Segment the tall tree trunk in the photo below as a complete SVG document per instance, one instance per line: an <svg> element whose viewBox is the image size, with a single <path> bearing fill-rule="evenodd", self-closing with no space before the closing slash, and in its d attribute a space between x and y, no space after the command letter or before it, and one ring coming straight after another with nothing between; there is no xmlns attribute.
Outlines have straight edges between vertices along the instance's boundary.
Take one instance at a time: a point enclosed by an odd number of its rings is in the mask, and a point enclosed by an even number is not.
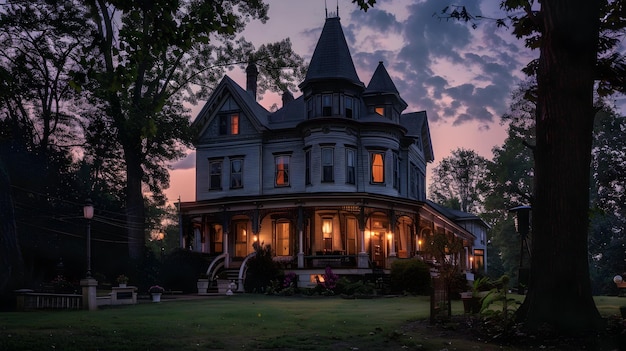
<svg viewBox="0 0 626 351"><path fill-rule="evenodd" d="M142 188L143 172L140 154L135 148L126 146L124 149L127 172L126 189L126 220L127 224L129 257L133 259L142 259L145 245L145 208Z"/></svg>
<svg viewBox="0 0 626 351"><path fill-rule="evenodd" d="M19 287L23 279L23 261L20 248L18 244L13 202L12 201L9 178L1 161L0 162L0 301L6 301L4 295Z"/></svg>
<svg viewBox="0 0 626 351"><path fill-rule="evenodd" d="M598 41L599 1L543 0L539 18L542 28L541 47L537 79L539 92L536 120L537 142L535 152L535 194L532 206L532 244L531 273L528 294L518 314L530 330L548 327L560 333L573 333L596 330L601 326L601 318L592 298L587 249L587 238L589 223L589 180L594 110L593 104L594 71L596 62Z"/></svg>

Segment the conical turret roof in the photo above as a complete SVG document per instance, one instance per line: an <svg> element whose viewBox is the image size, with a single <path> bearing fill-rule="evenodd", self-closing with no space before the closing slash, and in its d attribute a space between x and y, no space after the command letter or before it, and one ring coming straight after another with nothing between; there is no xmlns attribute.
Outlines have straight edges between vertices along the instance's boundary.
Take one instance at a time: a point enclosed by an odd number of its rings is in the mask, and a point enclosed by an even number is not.
<svg viewBox="0 0 626 351"><path fill-rule="evenodd" d="M364 86L358 76L341 26L339 17L327 18L311 60L309 66L305 80L301 83L301 87L312 81L328 79L345 79L357 85Z"/></svg>
<svg viewBox="0 0 626 351"><path fill-rule="evenodd" d="M365 88L364 94L371 93L388 93L399 94L399 93L389 74L384 66L383 61L379 61L379 63L366 89Z"/></svg>

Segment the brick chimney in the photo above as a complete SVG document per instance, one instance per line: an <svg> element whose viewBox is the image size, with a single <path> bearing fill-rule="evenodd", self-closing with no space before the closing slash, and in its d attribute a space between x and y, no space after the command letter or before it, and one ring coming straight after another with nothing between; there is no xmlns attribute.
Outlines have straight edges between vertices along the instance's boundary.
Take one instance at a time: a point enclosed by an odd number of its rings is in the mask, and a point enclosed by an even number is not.
<svg viewBox="0 0 626 351"><path fill-rule="evenodd" d="M246 68L246 89L253 97L256 102L257 89L257 86L258 70L256 66L252 60L250 60L248 65Z"/></svg>
<svg viewBox="0 0 626 351"><path fill-rule="evenodd" d="M285 89L283 92L282 97L282 103L283 107L288 103L294 100L294 96L293 95L289 90Z"/></svg>

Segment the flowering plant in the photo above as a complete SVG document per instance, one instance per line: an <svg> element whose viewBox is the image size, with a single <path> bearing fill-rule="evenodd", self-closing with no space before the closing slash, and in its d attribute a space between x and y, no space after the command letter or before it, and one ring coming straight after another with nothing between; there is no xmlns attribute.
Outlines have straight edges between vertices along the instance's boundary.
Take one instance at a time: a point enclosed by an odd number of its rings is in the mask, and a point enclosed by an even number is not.
<svg viewBox="0 0 626 351"><path fill-rule="evenodd" d="M158 285L153 285L148 289L149 293L162 293L164 292L164 288Z"/></svg>
<svg viewBox="0 0 626 351"><path fill-rule="evenodd" d="M126 284L128 282L129 278L123 274L120 274L116 279L117 283L120 284Z"/></svg>
<svg viewBox="0 0 626 351"><path fill-rule="evenodd" d="M321 286L324 290L321 294L328 295L334 295L334 290L337 285L338 279L339 281L339 276L333 273L331 267L327 266L324 274L320 277L316 275L316 279L318 286Z"/></svg>

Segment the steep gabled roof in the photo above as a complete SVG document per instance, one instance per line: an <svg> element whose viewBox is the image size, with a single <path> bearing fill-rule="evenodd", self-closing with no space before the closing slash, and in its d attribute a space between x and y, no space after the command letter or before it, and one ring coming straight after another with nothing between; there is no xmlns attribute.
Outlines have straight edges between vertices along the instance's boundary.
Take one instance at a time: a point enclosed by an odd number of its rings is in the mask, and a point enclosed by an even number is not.
<svg viewBox="0 0 626 351"><path fill-rule="evenodd" d="M424 152L424 155L426 162L430 162L434 161L434 156L426 111L421 111L419 112L415 112L403 114L400 117L400 124L407 129L407 136L412 137L418 137L421 139Z"/></svg>
<svg viewBox="0 0 626 351"><path fill-rule="evenodd" d="M209 99L205 104L191 125L198 129L200 136L204 131L212 118L220 107L221 102L224 98L224 94L230 94L254 126L260 131L266 129L268 124L268 116L270 112L257 102L251 94L247 92L229 77L226 75L214 90Z"/></svg>
<svg viewBox="0 0 626 351"><path fill-rule="evenodd" d="M309 66L305 80L299 85L301 87L312 81L316 81L326 79L346 79L357 85L364 86L357 75L347 43L341 26L339 17L327 18L311 60Z"/></svg>

